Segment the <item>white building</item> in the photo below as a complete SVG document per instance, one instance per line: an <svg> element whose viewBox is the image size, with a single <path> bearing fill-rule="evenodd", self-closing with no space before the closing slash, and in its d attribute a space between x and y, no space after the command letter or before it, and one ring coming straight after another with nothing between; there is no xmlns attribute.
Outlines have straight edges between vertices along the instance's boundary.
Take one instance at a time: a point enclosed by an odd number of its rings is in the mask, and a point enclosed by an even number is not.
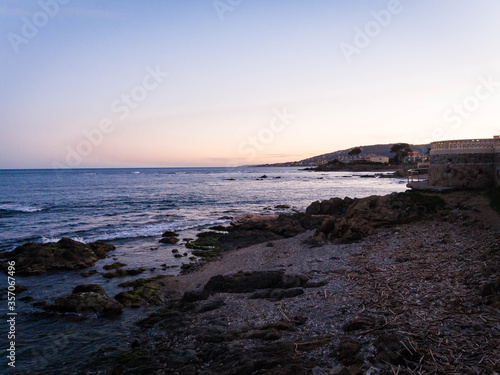
<svg viewBox="0 0 500 375"><path fill-rule="evenodd" d="M379 155L377 156L371 156L369 159L370 162L381 163L389 163L389 157L385 156L381 156Z"/></svg>

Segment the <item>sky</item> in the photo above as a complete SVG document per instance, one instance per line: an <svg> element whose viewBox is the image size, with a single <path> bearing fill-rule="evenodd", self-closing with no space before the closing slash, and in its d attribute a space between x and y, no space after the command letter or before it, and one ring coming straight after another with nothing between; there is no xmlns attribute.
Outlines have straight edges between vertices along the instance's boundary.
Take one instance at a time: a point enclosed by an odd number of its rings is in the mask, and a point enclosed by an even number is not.
<svg viewBox="0 0 500 375"><path fill-rule="evenodd" d="M292 161L359 145L403 142L419 144L448 139L489 138L500 133L500 2L493 0L389 0L326 1L322 0L145 0L141 1L53 0L1 0L0 11L0 168L192 167L229 166Z"/></svg>

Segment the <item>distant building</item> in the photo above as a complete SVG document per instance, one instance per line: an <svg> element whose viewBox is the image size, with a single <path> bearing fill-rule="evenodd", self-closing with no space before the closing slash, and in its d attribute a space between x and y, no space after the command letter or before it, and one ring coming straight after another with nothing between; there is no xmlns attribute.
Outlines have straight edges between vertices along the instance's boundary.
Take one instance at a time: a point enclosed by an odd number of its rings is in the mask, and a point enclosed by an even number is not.
<svg viewBox="0 0 500 375"><path fill-rule="evenodd" d="M404 162L407 163L411 163L422 162L424 161L424 157L420 154L418 150L413 150L405 157Z"/></svg>
<svg viewBox="0 0 500 375"><path fill-rule="evenodd" d="M369 159L370 162L381 163L389 163L389 157L385 156L377 155L373 156L370 156Z"/></svg>

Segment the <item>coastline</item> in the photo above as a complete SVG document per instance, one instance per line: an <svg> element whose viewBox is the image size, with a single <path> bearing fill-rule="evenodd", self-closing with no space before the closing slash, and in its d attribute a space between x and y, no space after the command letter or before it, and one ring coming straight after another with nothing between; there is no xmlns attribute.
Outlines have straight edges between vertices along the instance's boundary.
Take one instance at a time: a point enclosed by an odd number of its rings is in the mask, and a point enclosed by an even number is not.
<svg viewBox="0 0 500 375"><path fill-rule="evenodd" d="M158 374L233 374L248 373L285 374L324 374L457 373L488 374L500 371L500 340L498 282L499 270L500 220L483 195L467 192L457 192L444 196L448 208L431 219L379 229L359 242L344 244L325 243L314 248L303 243L315 232L307 231L294 237L267 242L227 252L192 273L168 279L162 291L169 296L166 306L140 323L145 333L135 348L118 356L104 356L97 361L117 374L153 373ZM250 284L264 280L277 276L279 283L264 293ZM295 282L289 285L281 275L297 280L306 278L307 282ZM235 292L237 285L246 287L246 292ZM219 278L213 290L213 277Z"/></svg>

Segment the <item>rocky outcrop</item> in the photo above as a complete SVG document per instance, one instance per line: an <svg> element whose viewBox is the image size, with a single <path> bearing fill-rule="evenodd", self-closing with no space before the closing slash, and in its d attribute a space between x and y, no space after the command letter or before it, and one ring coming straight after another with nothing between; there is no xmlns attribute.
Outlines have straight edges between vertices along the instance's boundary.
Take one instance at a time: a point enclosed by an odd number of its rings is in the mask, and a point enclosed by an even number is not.
<svg viewBox="0 0 500 375"><path fill-rule="evenodd" d="M372 196L366 198L333 203L322 205L330 212L337 212L324 220L313 237L309 241L311 245L333 240L344 243L360 240L380 228L388 228L395 225L404 224L429 218L445 207L445 202L440 196L417 193L412 191L403 193L395 193L384 196ZM308 207L309 211L318 212L326 212L318 209L317 203Z"/></svg>
<svg viewBox="0 0 500 375"><path fill-rule="evenodd" d="M89 244L84 244L68 238L63 238L56 243L49 243L43 244L30 242L18 247L11 252L3 253L3 257L7 260L14 260L16 263L16 274L21 275L33 275L40 274L51 271L82 269L88 267L93 266L97 260L105 258L108 252L115 249L115 246L99 241ZM3 261L2 270L6 272L5 266L7 263Z"/></svg>
<svg viewBox="0 0 500 375"><path fill-rule="evenodd" d="M57 298L53 304L44 306L45 310L66 313L93 314L97 313L101 316L108 317L120 315L122 312L123 306L113 298L109 297L101 286L93 284L86 284L84 285L80 285L74 288L72 294L63 297Z"/></svg>
<svg viewBox="0 0 500 375"><path fill-rule="evenodd" d="M218 241L224 250L241 248L249 246L254 244L293 237L310 229L317 228L325 218L321 216L315 216L303 213L297 213L295 214L265 215L257 215L253 214L243 215L237 218L231 223L232 227L229 233L220 235Z"/></svg>
<svg viewBox="0 0 500 375"><path fill-rule="evenodd" d="M332 198L328 200L318 201L313 202L310 206L307 206L306 213L312 215L333 215L338 216L343 215L351 204L355 202L355 200L351 198L347 197L343 199L339 198Z"/></svg>

